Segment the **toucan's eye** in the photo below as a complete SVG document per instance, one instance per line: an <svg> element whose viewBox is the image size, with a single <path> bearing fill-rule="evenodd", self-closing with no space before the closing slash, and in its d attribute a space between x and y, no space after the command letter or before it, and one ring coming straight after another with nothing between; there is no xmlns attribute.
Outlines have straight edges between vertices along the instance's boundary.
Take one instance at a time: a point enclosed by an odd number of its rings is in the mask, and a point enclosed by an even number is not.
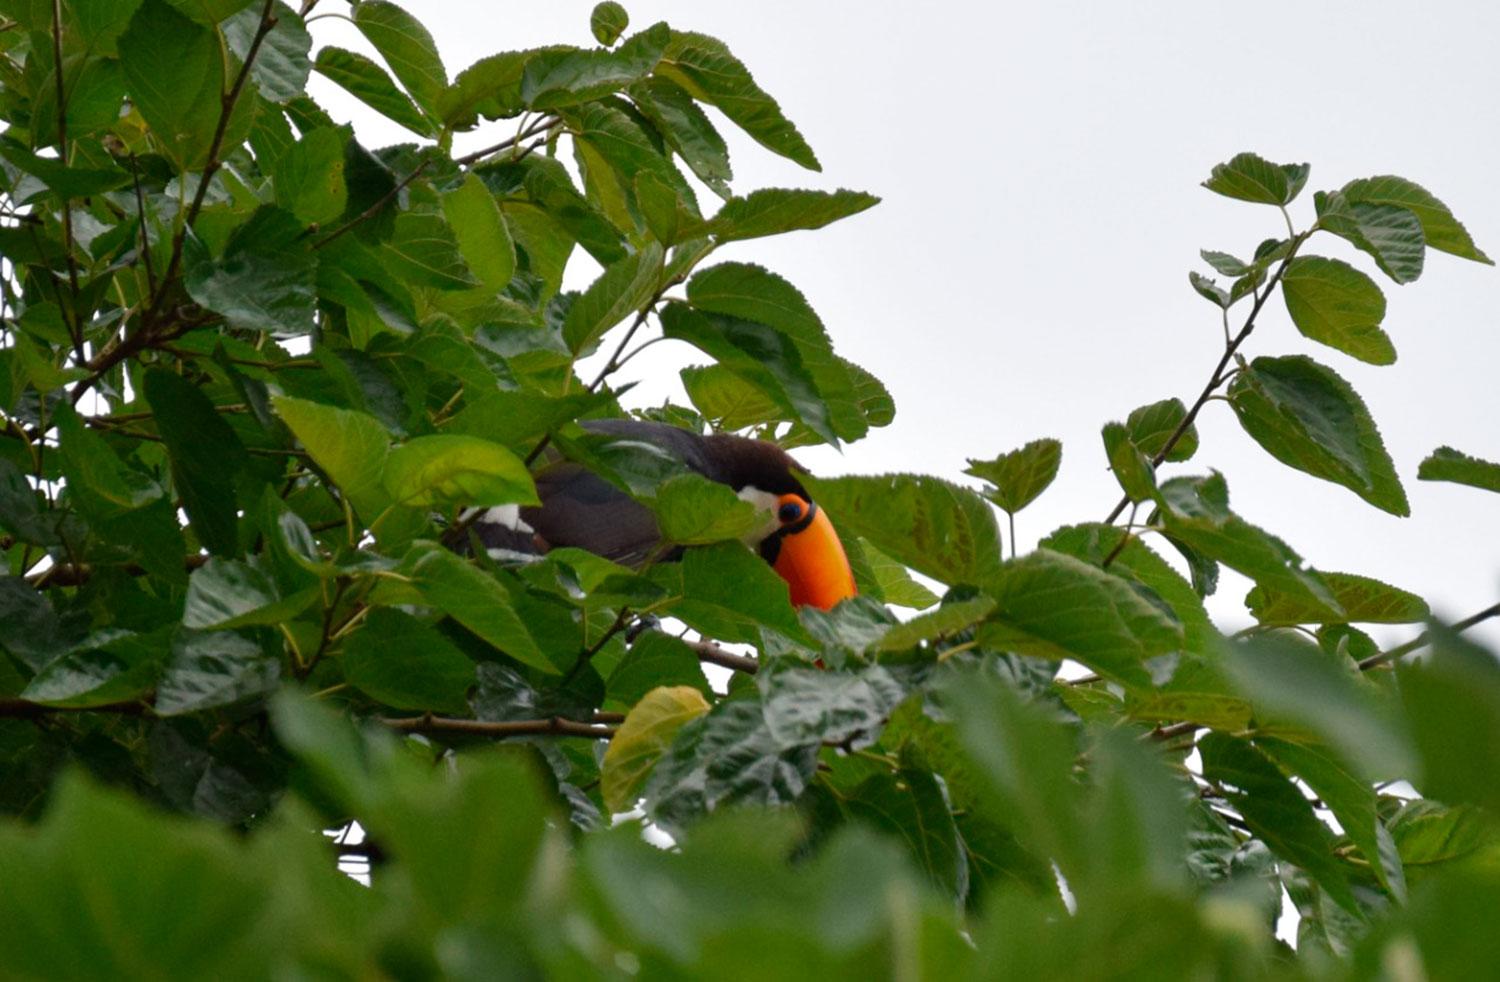
<svg viewBox="0 0 1500 982"><path fill-rule="evenodd" d="M803 510L803 506L799 503L795 501L787 501L780 505L778 512L778 518L783 523L791 523L796 521L802 516Z"/></svg>

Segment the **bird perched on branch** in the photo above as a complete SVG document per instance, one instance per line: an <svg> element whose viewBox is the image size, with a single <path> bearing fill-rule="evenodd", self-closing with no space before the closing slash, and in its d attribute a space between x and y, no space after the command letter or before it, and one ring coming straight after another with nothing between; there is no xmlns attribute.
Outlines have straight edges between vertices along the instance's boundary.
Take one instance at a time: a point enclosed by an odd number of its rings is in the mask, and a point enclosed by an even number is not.
<svg viewBox="0 0 1500 982"><path fill-rule="evenodd" d="M774 443L726 434L701 435L662 423L637 420L609 419L581 423L591 433L648 444L677 458L690 470L732 488L740 498L770 514L767 522L745 538L788 584L792 603L828 609L856 592L852 570L834 527L797 478L798 464ZM577 547L623 564L636 565L657 553L662 536L653 511L579 463L559 459L534 474L541 506L491 508L464 516L451 547L474 542L494 555L509 553L540 554L557 547Z"/></svg>

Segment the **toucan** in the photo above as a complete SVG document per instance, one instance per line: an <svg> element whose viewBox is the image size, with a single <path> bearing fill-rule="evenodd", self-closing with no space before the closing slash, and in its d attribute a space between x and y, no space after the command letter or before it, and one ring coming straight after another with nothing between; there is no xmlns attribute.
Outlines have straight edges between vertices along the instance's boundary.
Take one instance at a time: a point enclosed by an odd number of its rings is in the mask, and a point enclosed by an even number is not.
<svg viewBox="0 0 1500 982"><path fill-rule="evenodd" d="M690 470L726 485L769 517L745 539L788 584L792 604L828 609L857 593L851 567L832 523L795 476L800 469L793 458L775 443L728 434L701 435L675 426L647 420L608 419L581 422L588 432L653 445L681 461ZM493 508L464 516L465 537L498 558L517 553L540 554L557 547L576 547L627 565L639 565L658 553L662 541L653 512L579 463L557 459L534 474L540 506Z"/></svg>

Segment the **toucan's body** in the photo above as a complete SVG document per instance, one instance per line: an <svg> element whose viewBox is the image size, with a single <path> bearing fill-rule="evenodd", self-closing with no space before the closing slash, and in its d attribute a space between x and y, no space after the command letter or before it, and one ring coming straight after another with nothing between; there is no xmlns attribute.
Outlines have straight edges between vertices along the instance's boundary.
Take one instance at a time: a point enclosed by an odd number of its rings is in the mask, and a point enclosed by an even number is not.
<svg viewBox="0 0 1500 982"><path fill-rule="evenodd" d="M723 434L701 435L665 424L646 421L613 419L584 422L590 432L652 444L680 459L689 469L732 488L741 498L770 513L766 523L748 542L787 580L793 603L827 608L855 593L852 571L832 525L812 501L796 475L797 464L784 450L770 442ZM490 509L470 523L468 535L494 556L509 553L542 553L556 547L576 547L631 566L658 554L662 540L653 512L594 473L572 461L560 460L541 469L534 477L542 505L519 509Z"/></svg>

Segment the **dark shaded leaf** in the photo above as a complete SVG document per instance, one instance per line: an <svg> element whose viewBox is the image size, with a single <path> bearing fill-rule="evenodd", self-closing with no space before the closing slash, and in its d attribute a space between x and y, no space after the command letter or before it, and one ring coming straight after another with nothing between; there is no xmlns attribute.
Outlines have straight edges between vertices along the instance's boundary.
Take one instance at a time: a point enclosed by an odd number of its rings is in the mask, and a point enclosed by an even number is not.
<svg viewBox="0 0 1500 982"><path fill-rule="evenodd" d="M363 626L345 641L341 660L347 682L383 704L399 709L462 713L467 709L466 693L475 683L475 664L435 629L412 616L390 608L376 608L366 619Z"/></svg>
<svg viewBox="0 0 1500 982"><path fill-rule="evenodd" d="M1054 480L1060 467L1062 448L1061 442L1050 438L1042 438L989 461L969 459L965 473L990 482L995 487L986 495L1004 510L1012 514L1021 510L1038 497Z"/></svg>
<svg viewBox="0 0 1500 982"><path fill-rule="evenodd" d="M1338 623L1407 623L1425 620L1430 614L1428 604L1418 596L1364 575L1324 572L1320 574L1333 593L1343 613ZM1257 620L1264 624L1283 624L1326 623L1327 611L1294 598L1257 586L1246 597L1246 605Z"/></svg>
<svg viewBox="0 0 1500 982"><path fill-rule="evenodd" d="M397 88L383 68L364 55L326 44L319 50L314 67L317 71L384 116L420 135L431 136L433 127L406 95Z"/></svg>
<svg viewBox="0 0 1500 982"><path fill-rule="evenodd" d="M364 0L354 8L353 19L356 26L387 62L391 70L419 105L430 111L435 110L438 99L448 83L446 72L430 34L412 15L398 5L382 0Z"/></svg>
<svg viewBox="0 0 1500 982"><path fill-rule="evenodd" d="M143 389L172 464L173 482L200 542L217 556L233 556L239 553L238 530L238 505L234 480L249 460L241 440L199 388L171 371L153 368L146 373Z"/></svg>
<svg viewBox="0 0 1500 982"><path fill-rule="evenodd" d="M281 667L279 659L268 654L258 643L232 631L197 632L183 630L173 639L170 660L157 685L154 707L158 714L168 716L227 706L248 699L263 696L275 690L280 682Z"/></svg>
<svg viewBox="0 0 1500 982"><path fill-rule="evenodd" d="M1186 408L1180 399L1172 398L1137 408L1128 415L1126 423L1130 439L1148 458L1155 459L1166 446L1168 440L1179 428L1186 417ZM1189 424L1163 459L1167 461L1178 462L1190 459L1197 450L1199 443L1196 425Z"/></svg>
<svg viewBox="0 0 1500 982"><path fill-rule="evenodd" d="M1255 203L1283 206L1293 201L1305 184L1310 169L1308 164L1274 164L1252 153L1240 153L1226 163L1217 165L1202 186L1225 196Z"/></svg>
<svg viewBox="0 0 1500 982"><path fill-rule="evenodd" d="M781 234L786 232L820 228L873 207L881 200L874 195L841 189L834 192L767 188L754 191L747 196L730 198L712 219L705 223L701 233L714 235L721 243Z"/></svg>

